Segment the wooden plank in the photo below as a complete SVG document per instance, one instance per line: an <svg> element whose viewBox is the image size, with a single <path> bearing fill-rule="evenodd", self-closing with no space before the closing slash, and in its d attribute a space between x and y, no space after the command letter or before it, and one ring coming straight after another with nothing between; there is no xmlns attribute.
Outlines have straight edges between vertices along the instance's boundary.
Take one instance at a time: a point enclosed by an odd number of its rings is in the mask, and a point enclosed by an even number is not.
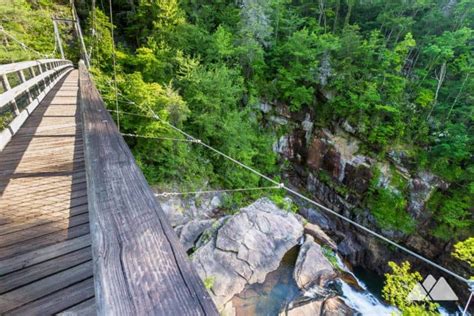
<svg viewBox="0 0 474 316"><path fill-rule="evenodd" d="M152 192L139 168L135 163L133 156L104 106L99 94L92 82L82 61L80 67L80 92L83 115L86 166L94 271L97 310L100 315L126 315L145 314L168 315L219 315L210 297Z"/></svg>
<svg viewBox="0 0 474 316"><path fill-rule="evenodd" d="M27 230L18 231L3 235L0 240L0 247L6 247L26 241L55 233L56 232L61 231L65 229L69 229L76 226L84 224L89 222L89 216L88 213L75 216L62 220L37 226L31 227Z"/></svg>
<svg viewBox="0 0 474 316"><path fill-rule="evenodd" d="M96 314L96 309L95 300L96 299L92 298L90 299L85 301L62 312L57 315L61 316L95 316Z"/></svg>
<svg viewBox="0 0 474 316"><path fill-rule="evenodd" d="M87 205L84 205L70 209L67 209L50 214L41 215L36 218L28 220L24 220L18 223L9 224L0 226L0 235L8 234L16 231L29 229L29 228L41 225L59 221L74 216L86 213L88 213L88 209Z"/></svg>
<svg viewBox="0 0 474 316"><path fill-rule="evenodd" d="M3 314L14 309L33 301L78 282L86 279L92 277L92 262L88 261L61 272L57 273L4 294L0 296L0 314Z"/></svg>
<svg viewBox="0 0 474 316"><path fill-rule="evenodd" d="M85 300L90 300L94 295L93 278L89 278L78 283L35 301L16 309L9 311L4 315L11 315L18 316L23 315L27 316L36 315L51 315L60 312L65 309L70 307L75 304L82 302ZM86 313L89 310L84 309ZM77 314L82 316L84 314Z"/></svg>
<svg viewBox="0 0 474 316"><path fill-rule="evenodd" d="M25 253L30 252L36 249L42 248L48 246L70 239L74 239L74 238L89 234L89 224L84 224L76 226L70 228L55 232L35 239L22 242L6 247L0 248L0 259L6 259L10 257L21 255Z"/></svg>
<svg viewBox="0 0 474 316"><path fill-rule="evenodd" d="M1 215L8 216L6 215L20 216L24 218L30 218L35 217L41 214L46 214L60 210L64 209L66 207L70 207L70 208L86 204L87 202L87 196L84 196L76 198L71 198L68 202L67 200L63 200L59 202L55 202L50 200L50 202L43 205L39 203L30 202L27 206L23 207L23 211L19 213L14 209L16 208L4 210Z"/></svg>
<svg viewBox="0 0 474 316"><path fill-rule="evenodd" d="M37 264L42 262L77 250L89 246L91 242L90 235L87 234L82 236L64 241L59 243L38 249L36 249L18 256L0 261L0 276L21 269Z"/></svg>
<svg viewBox="0 0 474 316"><path fill-rule="evenodd" d="M58 177L51 179L47 179L41 178L29 179L30 185L31 183L31 188L27 188L27 192L30 190L34 190L38 192L42 190L48 190L55 187L55 186L60 184L64 184L65 182L70 183L70 179L66 177ZM76 169L75 173L71 174L74 179L85 178L85 171L77 171ZM0 179L0 190L5 189L10 183L10 179L9 178L5 179ZM19 188L15 188L15 192L20 192L17 190L20 190L26 186L21 185Z"/></svg>
<svg viewBox="0 0 474 316"><path fill-rule="evenodd" d="M47 276L49 276L77 265L91 260L92 256L90 247L86 247L78 250L52 259L2 276L0 278L0 294L7 292L24 285L31 283Z"/></svg>

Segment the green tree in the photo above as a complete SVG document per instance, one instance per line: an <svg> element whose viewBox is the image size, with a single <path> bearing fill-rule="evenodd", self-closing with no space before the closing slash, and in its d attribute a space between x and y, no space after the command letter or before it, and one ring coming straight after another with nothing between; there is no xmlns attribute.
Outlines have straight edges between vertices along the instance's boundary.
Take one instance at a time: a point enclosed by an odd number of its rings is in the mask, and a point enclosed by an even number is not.
<svg viewBox="0 0 474 316"><path fill-rule="evenodd" d="M406 261L398 265L394 262L390 261L388 264L392 271L391 273L386 273L384 286L381 294L388 303L400 309L402 315L412 316L419 315L439 315L441 314L437 311L438 305L429 300L423 301L409 301L407 298L416 285L423 280L422 276L417 272L411 272L411 267L410 263Z"/></svg>
<svg viewBox="0 0 474 316"><path fill-rule="evenodd" d="M474 267L474 237L470 237L463 241L459 242L454 245L454 250L452 253L453 256L458 259L466 262L472 267Z"/></svg>

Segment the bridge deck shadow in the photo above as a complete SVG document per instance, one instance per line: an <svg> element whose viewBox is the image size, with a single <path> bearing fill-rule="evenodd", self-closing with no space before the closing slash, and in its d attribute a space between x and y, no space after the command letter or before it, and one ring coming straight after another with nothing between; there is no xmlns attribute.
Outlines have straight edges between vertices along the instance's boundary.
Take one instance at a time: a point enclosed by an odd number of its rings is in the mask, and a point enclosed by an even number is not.
<svg viewBox="0 0 474 316"><path fill-rule="evenodd" d="M81 118L78 99L78 71L72 71L60 80L31 115L17 134L0 154L0 314L52 314L69 311L79 314L95 314L94 295L89 229L89 218L87 202L87 187L85 173Z"/></svg>

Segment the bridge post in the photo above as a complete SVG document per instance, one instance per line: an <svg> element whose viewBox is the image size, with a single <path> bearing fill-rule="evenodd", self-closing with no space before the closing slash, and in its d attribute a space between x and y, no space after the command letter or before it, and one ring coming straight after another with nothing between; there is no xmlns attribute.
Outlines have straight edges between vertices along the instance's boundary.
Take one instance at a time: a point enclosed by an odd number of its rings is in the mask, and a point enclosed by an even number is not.
<svg viewBox="0 0 474 316"><path fill-rule="evenodd" d="M8 78L6 74L2 74L2 77L3 85L6 91L11 90L11 87L9 83ZM21 113L20 112L17 105L15 100L12 100L12 104L15 115L17 116Z"/></svg>
<svg viewBox="0 0 474 316"><path fill-rule="evenodd" d="M53 18L53 25L56 41L59 47L60 52L61 54L61 58L64 59L65 59L64 51L63 50L62 43L59 32L57 22L55 18Z"/></svg>

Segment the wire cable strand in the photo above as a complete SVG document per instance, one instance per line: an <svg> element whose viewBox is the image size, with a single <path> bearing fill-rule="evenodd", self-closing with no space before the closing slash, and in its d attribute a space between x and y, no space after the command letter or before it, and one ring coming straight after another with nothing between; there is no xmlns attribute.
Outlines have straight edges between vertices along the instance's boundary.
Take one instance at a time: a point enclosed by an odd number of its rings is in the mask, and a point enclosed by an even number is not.
<svg viewBox="0 0 474 316"><path fill-rule="evenodd" d="M114 81L113 79L115 94L115 102L117 114L116 117L118 130L120 131L120 117L118 111L119 111L118 96L117 80L116 63L116 56L115 45L114 32L113 15L112 0L109 0L109 9L111 28L112 45L113 73Z"/></svg>
<svg viewBox="0 0 474 316"><path fill-rule="evenodd" d="M0 25L0 32L1 32L18 44L24 49L27 50L29 50L34 53L41 57L51 57L51 55L44 54L39 52L32 48L27 45L8 32Z"/></svg>
<svg viewBox="0 0 474 316"><path fill-rule="evenodd" d="M282 186L283 189L292 194L310 203L350 224L355 226L375 237L384 241L392 245L410 255L440 270L465 283L471 287L474 281L469 280L446 268L403 246L380 234L356 222L317 202L286 186ZM148 106L148 107L154 118L178 132L191 139L195 140L205 147L229 160L250 171L264 179L276 185L281 185L279 182L269 177L220 151L194 137L161 118Z"/></svg>
<svg viewBox="0 0 474 316"><path fill-rule="evenodd" d="M162 137L155 136L141 135L129 133L121 133L122 136L138 138L152 139L157 140L166 140L177 141L194 143L198 143L197 141L189 139L180 138Z"/></svg>
<svg viewBox="0 0 474 316"><path fill-rule="evenodd" d="M107 111L115 113L127 115L141 117L145 118L154 119L154 117L149 115L142 114L130 112L124 111L119 110L119 111L111 109L107 109Z"/></svg>
<svg viewBox="0 0 474 316"><path fill-rule="evenodd" d="M279 185L277 186L258 187L248 188L231 189L211 190L196 191L180 192L167 192L155 193L155 196L160 197L174 196L181 195L188 195L193 194L197 195L201 194L222 193L238 192L251 191L266 190L279 189L283 188Z"/></svg>
<svg viewBox="0 0 474 316"><path fill-rule="evenodd" d="M471 292L469 298L463 311L462 316L465 316L469 307L470 304L474 293L474 289L472 286L471 288Z"/></svg>

